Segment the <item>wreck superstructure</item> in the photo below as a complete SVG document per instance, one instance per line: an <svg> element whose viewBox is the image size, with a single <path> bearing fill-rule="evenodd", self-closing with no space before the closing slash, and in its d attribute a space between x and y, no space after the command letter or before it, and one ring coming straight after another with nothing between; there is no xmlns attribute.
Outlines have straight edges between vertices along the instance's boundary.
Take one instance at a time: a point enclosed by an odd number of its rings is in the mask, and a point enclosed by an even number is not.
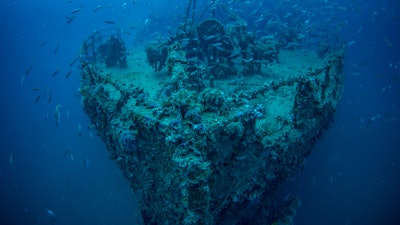
<svg viewBox="0 0 400 225"><path fill-rule="evenodd" d="M302 46L290 47L287 42L266 36L259 36L247 30L247 24L241 20L226 25L214 18L208 18L196 24L190 32L178 32L175 36L147 43L145 49L127 49L119 33L110 31L98 31L84 41L81 50L81 69L82 80L80 90L84 109L95 126L98 134L107 146L111 157L118 165L133 189L140 196L140 212L145 224L291 224L298 202L294 199L276 203L276 190L297 171L320 135L330 124L343 90L343 73L344 47L339 44L333 47L326 44L319 44L309 48Z"/></svg>

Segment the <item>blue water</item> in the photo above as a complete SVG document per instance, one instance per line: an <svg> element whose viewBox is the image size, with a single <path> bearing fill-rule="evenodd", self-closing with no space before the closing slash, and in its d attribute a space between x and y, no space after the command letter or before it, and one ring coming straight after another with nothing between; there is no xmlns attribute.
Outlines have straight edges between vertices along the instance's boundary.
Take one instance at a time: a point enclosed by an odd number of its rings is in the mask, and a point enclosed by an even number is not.
<svg viewBox="0 0 400 225"><path fill-rule="evenodd" d="M125 31L124 35L128 48L140 44L154 36L155 32L166 33L169 25L173 30L183 17L187 2L176 0L165 1L147 0L126 1L76 0L3 0L0 4L1 43L0 63L1 67L0 98L1 111L0 122L0 224L76 224L97 225L136 224L136 198L116 166L108 157L105 146L97 136L80 105L78 61L73 67L69 65L79 53L80 43L96 29L117 26ZM388 0L350 1L346 0L300 1L280 1L296 5L305 5L303 9L330 6L343 8L319 15L305 14L305 19L314 24L317 19L330 19L331 23L340 26L337 33L348 45L344 71L346 75L344 93L331 128L316 145L307 161L304 171L282 188L282 195L298 196L303 200L294 224L312 224L339 225L400 224L400 86L400 1ZM262 2L264 8L276 1L254 1L235 1L242 4L242 10L250 9ZM53 113L57 105L61 105L61 123L57 128ZM198 0L199 9L209 2ZM114 20L116 25L106 24L102 20ZM71 23L66 23L71 16L75 16ZM71 70L71 76L66 80L66 75ZM98 5L104 6L93 13ZM58 68L58 73L51 77ZM54 213L55 219L48 210Z"/></svg>

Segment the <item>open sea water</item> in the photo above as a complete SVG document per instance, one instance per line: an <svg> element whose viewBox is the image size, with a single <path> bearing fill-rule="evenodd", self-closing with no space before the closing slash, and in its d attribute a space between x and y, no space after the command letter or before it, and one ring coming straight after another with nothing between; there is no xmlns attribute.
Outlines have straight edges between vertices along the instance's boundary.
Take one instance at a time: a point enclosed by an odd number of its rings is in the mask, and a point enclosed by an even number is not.
<svg viewBox="0 0 400 225"><path fill-rule="evenodd" d="M188 1L172 0L167 1L147 0L121 1L113 0L2 0L0 4L0 63L1 67L0 100L0 225L45 224L65 225L70 224L103 225L137 224L137 204L135 196L114 162L110 160L105 146L99 138L82 108L78 91L80 81L78 56L81 42L95 30L114 27L121 29L128 48L142 45L155 37L173 32L184 17ZM388 0L324 0L289 1L254 0L246 1L225 0L218 3L242 15L252 29L260 29L263 12L279 4L289 6L278 10L287 10L287 18L292 17L291 9L301 9L301 24L319 24L322 20L348 45L344 67L345 83L343 97L335 115L335 120L332 126L317 143L307 161L304 169L281 189L282 196L299 196L302 202L294 222L301 225L367 225L380 224L393 225L400 224L400 78L400 1ZM199 17L210 2L198 0L196 13Z"/></svg>

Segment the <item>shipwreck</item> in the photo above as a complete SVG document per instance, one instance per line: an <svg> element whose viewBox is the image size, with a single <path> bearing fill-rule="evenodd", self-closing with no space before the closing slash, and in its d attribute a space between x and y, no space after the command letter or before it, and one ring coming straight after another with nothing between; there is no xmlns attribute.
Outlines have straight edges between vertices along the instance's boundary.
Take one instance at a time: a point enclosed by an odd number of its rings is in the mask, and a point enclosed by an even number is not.
<svg viewBox="0 0 400 225"><path fill-rule="evenodd" d="M226 24L211 16L197 23L183 24L175 35L150 41L144 47L132 49L127 48L119 30L100 30L94 33L83 42L80 53L81 69L81 92L83 107L108 149L110 156L117 164L140 200L141 223L148 225L177 224L227 225L238 224L291 224L299 201L295 199L275 200L278 188L296 173L320 136L330 125L343 90L343 65L345 48L339 41L321 38L317 41L303 45L298 34L279 25L280 39L273 35L261 36L249 30L245 21L239 19Z"/></svg>

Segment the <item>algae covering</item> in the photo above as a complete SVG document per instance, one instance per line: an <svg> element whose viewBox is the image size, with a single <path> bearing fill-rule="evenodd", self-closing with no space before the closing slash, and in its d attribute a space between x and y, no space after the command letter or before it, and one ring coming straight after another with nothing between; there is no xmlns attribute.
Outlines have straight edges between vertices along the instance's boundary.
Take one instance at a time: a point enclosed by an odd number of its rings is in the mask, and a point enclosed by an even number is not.
<svg viewBox="0 0 400 225"><path fill-rule="evenodd" d="M148 43L145 48L127 49L118 31L109 30L96 32L83 42L81 50L81 70L82 80L80 89L84 109L97 129L98 134L106 144L111 157L118 165L134 191L140 198L140 210L143 224L293 224L292 218L299 204L298 199L289 199L279 202L276 195L278 188L294 174L304 163L305 158L321 134L330 124L342 92L344 49L340 43L333 47L326 44L319 44L314 47L289 47L285 41L266 37L258 37L247 30L244 21L225 25L214 19L207 19L194 26L191 32L183 31L174 36Z"/></svg>

